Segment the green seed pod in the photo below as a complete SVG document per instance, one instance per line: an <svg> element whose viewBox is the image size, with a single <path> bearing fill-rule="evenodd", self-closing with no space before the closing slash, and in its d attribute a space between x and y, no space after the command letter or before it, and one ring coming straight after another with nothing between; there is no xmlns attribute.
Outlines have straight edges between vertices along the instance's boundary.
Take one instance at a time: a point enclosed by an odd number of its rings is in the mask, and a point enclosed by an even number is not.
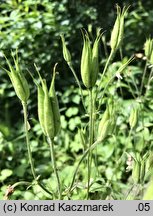
<svg viewBox="0 0 153 216"><path fill-rule="evenodd" d="M5 69L4 69L7 73L10 78L11 81L13 86L16 93L16 94L20 100L26 103L29 97L30 93L28 84L26 79L23 74L20 70L18 62L18 59L15 59L13 55L13 57L16 68L14 69L10 62L9 61L6 57L4 54L4 56L8 65L10 71L9 71Z"/></svg>
<svg viewBox="0 0 153 216"><path fill-rule="evenodd" d="M63 48L63 56L65 60L68 64L71 62L71 55L67 47L66 46L65 39L63 35L61 35L62 42Z"/></svg>
<svg viewBox="0 0 153 216"><path fill-rule="evenodd" d="M98 59L99 55L98 56L99 43L101 36L100 32L97 36L93 45L93 49L91 46L91 43L88 35L87 32L84 36L83 34L83 46L81 60L81 76L83 83L86 87L86 88L90 89L91 88L95 85L97 78L99 70L99 63Z"/></svg>
<svg viewBox="0 0 153 216"><path fill-rule="evenodd" d="M153 41L150 37L149 39L147 39L144 45L144 50L146 58L150 61L151 60L151 56L153 52Z"/></svg>
<svg viewBox="0 0 153 216"><path fill-rule="evenodd" d="M45 129L47 136L48 136L52 139L54 138L55 134L55 130L54 117L52 104L50 99L46 83L45 81L44 90L43 88L44 92L44 123Z"/></svg>
<svg viewBox="0 0 153 216"><path fill-rule="evenodd" d="M48 90L46 80L43 80L36 66L35 66L41 82L41 86L37 84L38 94L38 115L40 124L43 131L44 135L49 137L52 139L56 136L60 128L60 116L58 102L57 97L55 91L54 82L55 84L55 71L56 65L55 65L53 73L52 81L51 84L49 92Z"/></svg>
<svg viewBox="0 0 153 216"><path fill-rule="evenodd" d="M98 141L103 141L105 139L109 132L110 122L110 120L106 120L103 125L100 123L102 122L100 122L98 130Z"/></svg>
<svg viewBox="0 0 153 216"><path fill-rule="evenodd" d="M135 184L138 184L140 182L140 178L141 166L139 161L135 160L134 161L132 172L132 177Z"/></svg>
<svg viewBox="0 0 153 216"><path fill-rule="evenodd" d="M116 119L115 106L111 98L108 102L107 108L106 109L103 115L101 120L100 121L98 129L98 139L103 139L108 135L113 133L116 123Z"/></svg>
<svg viewBox="0 0 153 216"><path fill-rule="evenodd" d="M38 85L37 87L38 95L38 116L40 124L44 134L47 136L47 134L45 130L44 119L44 92L41 86Z"/></svg>
<svg viewBox="0 0 153 216"><path fill-rule="evenodd" d="M56 71L56 67L57 63L54 67L52 80L49 92L49 95L51 99L52 108L53 112L54 122L54 136L56 136L60 129L60 114L58 101L55 90L55 79L56 73L55 69Z"/></svg>
<svg viewBox="0 0 153 216"><path fill-rule="evenodd" d="M117 16L113 29L111 34L110 45L112 50L117 50L119 47L122 41L124 32L124 23L125 13L127 12L128 8L124 7L122 11L121 12L121 8L117 5Z"/></svg>
<svg viewBox="0 0 153 216"><path fill-rule="evenodd" d="M86 34L84 37L84 43L82 52L81 63L81 75L83 83L86 87L87 88L91 88L92 86L91 80L91 76L92 66L91 68L92 62L92 52L89 38Z"/></svg>
<svg viewBox="0 0 153 216"><path fill-rule="evenodd" d="M25 101L27 101L29 97L30 93L28 84L27 80L26 80L24 75L22 74L20 69L18 57L17 50L16 51L16 59L13 54L12 52L12 56L15 64L16 70L16 71L18 74L19 79L22 84L23 90L24 88L25 96Z"/></svg>
<svg viewBox="0 0 153 216"><path fill-rule="evenodd" d="M92 86L94 86L97 80L98 72L99 74L99 50L98 52L99 48L99 41L101 37L101 33L95 40L92 51L92 67L91 82Z"/></svg>
<svg viewBox="0 0 153 216"><path fill-rule="evenodd" d="M99 124L99 130L97 131L101 131L100 127L101 128L102 128L104 124L108 119L109 121L110 116L108 107L105 111Z"/></svg>
<svg viewBox="0 0 153 216"><path fill-rule="evenodd" d="M118 39L120 28L120 22L121 14L121 10L117 5L117 16L113 29L111 34L110 45L112 50L115 50L117 48L118 44Z"/></svg>
<svg viewBox="0 0 153 216"><path fill-rule="evenodd" d="M136 108L132 108L129 119L129 123L131 128L133 128L137 125L138 119L138 109Z"/></svg>

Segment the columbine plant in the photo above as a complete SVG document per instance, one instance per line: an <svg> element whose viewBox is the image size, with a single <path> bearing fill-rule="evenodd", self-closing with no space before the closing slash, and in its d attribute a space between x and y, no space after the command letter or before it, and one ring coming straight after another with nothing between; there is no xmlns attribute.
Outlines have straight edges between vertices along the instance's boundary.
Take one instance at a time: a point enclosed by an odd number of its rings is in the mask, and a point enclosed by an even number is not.
<svg viewBox="0 0 153 216"><path fill-rule="evenodd" d="M60 127L60 115L58 102L57 97L55 91L55 84L56 68L56 64L53 71L53 74L51 84L49 90L48 90L46 82L46 80L42 79L42 78L38 70L37 68L37 70L41 83L41 85L37 84L38 98L38 114L39 120L42 130L44 134L47 138L50 146L51 158L54 170L57 180L59 199L62 199L61 194L61 189L59 176L57 171L55 158L54 145L54 139L57 134L58 134Z"/></svg>
<svg viewBox="0 0 153 216"><path fill-rule="evenodd" d="M24 117L26 140L31 170L35 184L38 184L47 194L53 198L63 199L65 196L70 199L73 191L75 188L75 181L80 165L87 156L87 175L86 194L86 198L90 199L90 190L92 183L91 169L94 164L93 159L94 154L93 151L96 147L102 143L110 136L112 136L115 130L117 118L117 111L116 104L113 97L108 99L106 104L106 108L101 116L101 107L105 92L107 91L108 87L116 77L122 80L122 73L134 58L132 57L119 67L118 69L104 85L103 80L107 74L107 71L110 63L113 59L117 51L121 48L121 44L124 36L124 20L128 9L126 6L122 9L117 5L117 17L111 34L110 43L111 50L101 75L99 72L100 71L99 64L99 48L102 35L101 30L97 32L97 35L94 41L91 41L89 34L84 30L82 31L83 39L82 55L81 56L80 67L81 83L78 78L72 63L71 54L66 45L65 39L63 35L61 35L63 50L63 56L74 76L79 87L81 97L85 112L89 118L88 119L87 127L82 132L82 128L79 130L82 143L86 147L75 169L70 185L63 192L56 163L54 145L54 141L60 130L60 115L58 101L55 90L56 64L54 68L50 86L48 89L46 80L42 78L38 69L35 65L35 67L39 77L40 82L38 83L34 78L32 74L30 73L37 87L38 111L38 116L41 128L45 137L46 137L50 147L51 160L56 178L57 182L57 195L51 192L45 187L40 182L35 171L29 139L28 131L27 106L28 99L30 95L29 87L26 79L19 65L19 61L17 52L15 56L12 54L14 65L11 64L9 60L5 57L9 69L4 69L9 76L16 93L22 104L24 113ZM139 184L143 185L145 178L147 169L146 162L150 154L137 154L133 145L133 152L128 163L128 170L132 169L132 177L133 183L137 185ZM130 135L134 130L135 133L138 122L139 109L136 107L132 107L129 119ZM153 39L148 39L145 44L145 53L147 60L147 64L152 64L153 58ZM88 92L88 104L85 103L84 96L84 91ZM142 88L146 72L145 70L142 80L140 92L142 92ZM149 78L148 84L149 86L150 79ZM13 188L19 184L17 183ZM150 161L148 167L150 167Z"/></svg>
<svg viewBox="0 0 153 216"><path fill-rule="evenodd" d="M33 161L32 156L31 146L30 146L28 130L29 130L29 125L27 117L27 107L28 99L30 95L30 92L28 83L23 73L20 68L18 55L16 50L16 54L15 56L12 52L12 56L14 63L14 65L13 66L4 54L8 67L8 69L3 68L7 73L10 78L11 81L15 91L21 103L23 108L24 118L25 131L26 141L28 153L29 160L34 181L32 184L36 184L40 186L42 190L51 195L51 193L41 184L39 180L39 175L37 178L37 174L36 174ZM31 183L22 181L22 182L15 183L11 188L12 190L17 186L21 184L26 184L30 185ZM14 66L15 64L15 68Z"/></svg>
<svg viewBox="0 0 153 216"><path fill-rule="evenodd" d="M88 92L89 101L88 108L89 121L88 126L88 135L89 139L87 140L88 144L88 148L87 149L81 158L75 171L71 185L69 189L69 193L71 192L78 169L80 164L87 155L87 171L88 175L87 190L87 200L89 197L91 182L91 167L93 155L92 154L92 150L100 143L106 139L109 134L113 133L115 127L116 117L113 101L109 101L106 110L103 115L99 123L98 129L98 133L96 133L97 129L96 130L97 114L99 111L102 102L103 96L102 96L106 90L108 86L112 81L116 77L121 77L120 73L121 74L128 65L133 59L133 57L126 61L124 65L121 66L111 78L106 85L107 86L102 86L103 78L108 68L110 62L113 58L117 50L120 48L123 37L124 29L124 21L125 15L128 9L128 8L124 7L122 11L118 5L117 8L117 17L113 29L111 36L111 40L110 44L111 48L111 52L109 57L104 68L98 87L96 85L97 80L99 71L99 45L102 34L99 31L95 40L92 47L92 43L87 32L83 32L83 44L81 60L80 67L82 81ZM62 36L63 52L63 56L70 68L73 73L76 80L81 89L81 85L78 79L76 73L72 65L72 61L70 52L67 47L65 41L64 36ZM99 103L97 108L95 103L98 102L97 98L100 98ZM84 103L82 92L82 88L80 91L83 102Z"/></svg>

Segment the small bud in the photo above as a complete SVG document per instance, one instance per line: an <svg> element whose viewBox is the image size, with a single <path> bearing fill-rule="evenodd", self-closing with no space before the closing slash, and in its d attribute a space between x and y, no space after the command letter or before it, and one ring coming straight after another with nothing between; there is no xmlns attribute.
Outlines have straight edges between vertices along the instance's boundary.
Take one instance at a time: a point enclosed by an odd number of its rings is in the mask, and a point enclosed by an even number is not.
<svg viewBox="0 0 153 216"><path fill-rule="evenodd" d="M109 110L108 107L105 111L99 124L99 131L98 129L100 135L101 132L101 129L106 121L109 120L110 116Z"/></svg>
<svg viewBox="0 0 153 216"><path fill-rule="evenodd" d="M106 109L99 124L98 131L98 140L102 141L103 140L107 137L106 136L113 133L116 123L116 117L114 109L114 105L111 100L108 104Z"/></svg>
<svg viewBox="0 0 153 216"><path fill-rule="evenodd" d="M63 56L65 60L68 64L71 62L71 55L66 45L64 36L62 34L61 36L63 48Z"/></svg>
<svg viewBox="0 0 153 216"><path fill-rule="evenodd" d="M100 124L98 130L98 141L103 141L105 139L109 132L110 122L110 120L106 120L108 121L104 122L103 126L100 122Z"/></svg>
<svg viewBox="0 0 153 216"><path fill-rule="evenodd" d="M132 108L129 119L129 123L131 128L133 128L137 125L138 119L138 108Z"/></svg>

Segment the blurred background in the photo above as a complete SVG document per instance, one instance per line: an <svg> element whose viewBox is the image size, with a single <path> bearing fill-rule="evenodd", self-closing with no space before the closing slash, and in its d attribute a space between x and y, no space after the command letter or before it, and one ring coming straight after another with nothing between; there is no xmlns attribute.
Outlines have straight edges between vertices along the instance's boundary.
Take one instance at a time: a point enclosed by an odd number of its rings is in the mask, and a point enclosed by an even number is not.
<svg viewBox="0 0 153 216"><path fill-rule="evenodd" d="M85 28L89 33L91 38L95 38L97 29L101 27L104 32L100 50L100 70L102 71L110 50L109 43L111 31L116 17L116 2L119 6L130 5L128 13L125 20L125 32L122 49L123 57L128 58L134 54L141 53L143 57L143 48L146 38L153 35L153 1L140 0L136 1L128 0L123 1L103 0L61 0L57 1L53 0L0 0L0 67L6 67L6 63L3 55L3 51L12 62L10 55L12 51L18 49L20 60L20 65L27 78L30 85L31 96L28 105L29 121L32 129L30 133L31 142L36 169L45 183L50 185L51 180L53 185L55 181L51 179L52 168L50 164L48 146L43 136L39 123L38 125L37 108L36 88L26 69L28 69L37 78L33 63L36 63L43 77L50 83L53 66L57 62L58 64L57 69L59 73L56 78L56 89L59 101L62 122L60 135L56 141L56 149L59 169L62 170L61 177L64 185L68 185L78 156L82 153L82 148L78 134L78 129L80 126L81 120L86 121L83 109L81 105L78 87L72 74L67 65L63 59L60 34L64 34L67 45L71 53L73 64L80 79L80 63L82 44L82 35L80 29ZM29 168L25 138L23 134L23 115L20 102L16 96L9 79L5 71L0 68L0 189L0 200L2 198L7 186L21 180L27 179L31 180L30 168ZM125 101L118 127L123 129L119 137L117 146L112 142L108 145L103 146L99 151L99 165L103 178L109 178L113 173L115 161L120 157L127 133L128 128L127 121L129 102L133 97L124 80L120 87L122 87L122 95L119 88L117 97ZM113 180L114 198L122 198L123 192L126 188L125 184L127 183L129 175L125 171L124 165L117 170ZM14 192L14 199L35 199L44 198L42 194L32 190L25 190L24 186ZM133 64L133 71L137 76L136 81L139 86L139 81L145 62L138 59ZM152 105L150 102L148 114L152 119ZM152 140L150 135L152 128L145 131L146 135ZM120 55L117 54L114 61L120 63ZM93 189L93 198L100 198L95 196L96 190ZM107 191L103 191L103 199L105 199L105 193L109 191L107 187ZM74 198L79 198L84 196L75 194ZM80 176L85 176L85 171L81 171ZM137 146L139 151L142 149L141 144ZM110 89L110 94L113 94L114 90ZM152 93L148 97L152 98ZM111 156L112 160L108 161ZM139 141L142 141L142 136Z"/></svg>

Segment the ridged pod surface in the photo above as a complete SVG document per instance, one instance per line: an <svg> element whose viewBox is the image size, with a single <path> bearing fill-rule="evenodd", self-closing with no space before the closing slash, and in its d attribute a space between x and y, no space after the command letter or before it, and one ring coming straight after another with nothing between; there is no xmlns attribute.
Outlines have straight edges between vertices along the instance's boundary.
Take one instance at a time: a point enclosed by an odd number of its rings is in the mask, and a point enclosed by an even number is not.
<svg viewBox="0 0 153 216"><path fill-rule="evenodd" d="M131 128L133 128L137 125L138 119L138 108L132 108L129 119L129 123Z"/></svg>
<svg viewBox="0 0 153 216"><path fill-rule="evenodd" d="M98 140L102 141L103 140L105 139L108 134L112 134L114 130L116 122L116 116L114 106L112 102L108 103L107 107L99 123L98 132Z"/></svg>
<svg viewBox="0 0 153 216"><path fill-rule="evenodd" d="M124 7L122 11L121 9L117 4L117 16L113 29L111 34L110 45L112 50L114 50L118 49L122 41L124 32L124 23L125 15L128 9L128 7Z"/></svg>
<svg viewBox="0 0 153 216"><path fill-rule="evenodd" d="M60 114L58 101L57 96L55 90L55 79L56 73L55 68L56 70L56 64L53 71L53 75L51 84L49 92L49 95L51 99L52 108L54 121L54 136L56 136L60 129Z"/></svg>
<svg viewBox="0 0 153 216"><path fill-rule="evenodd" d="M44 92L41 86L38 85L37 87L38 97L37 95L38 101L38 116L40 124L44 134L47 136L47 134L45 130L44 121Z"/></svg>
<svg viewBox="0 0 153 216"><path fill-rule="evenodd" d="M95 85L97 78L99 70L99 62L98 57L99 59L98 51L99 47L99 43L101 36L101 34L99 33L96 38L94 42L93 47L91 46L91 42L89 38L89 36L86 31L85 35L84 33L83 36L83 46L81 60L81 76L83 83L86 87L86 88L90 89L91 88Z"/></svg>
<svg viewBox="0 0 153 216"><path fill-rule="evenodd" d="M152 64L153 64L153 39L149 38L148 38L145 43L144 45L144 49L145 55L148 61Z"/></svg>
<svg viewBox="0 0 153 216"><path fill-rule="evenodd" d="M7 73L10 78L11 81L13 86L16 93L16 94L20 100L26 103L30 95L30 91L29 88L28 83L24 75L20 70L19 64L18 61L18 57L16 53L16 58L15 58L12 53L13 61L14 59L15 69L10 62L6 57L4 54L4 56L6 60L7 64L9 68L9 70L5 69L4 69Z"/></svg>
<svg viewBox="0 0 153 216"><path fill-rule="evenodd" d="M46 82L46 80L43 80L39 72L37 71L40 78L41 83L41 87L40 85L37 85L38 93L38 116L41 127L43 131L44 135L49 137L52 139L56 136L59 131L60 127L60 115L57 97L55 91L54 83L55 81L55 70L56 66L55 65L50 89L48 92L48 90Z"/></svg>
<svg viewBox="0 0 153 216"><path fill-rule="evenodd" d="M49 96L48 89L47 90L47 85L45 84L43 91L44 89L44 111L43 109L44 113L44 123L45 129L47 136L49 136L51 139L54 138L55 134L55 132L54 134L55 130L54 127L55 129L54 117L52 105L51 100Z"/></svg>

